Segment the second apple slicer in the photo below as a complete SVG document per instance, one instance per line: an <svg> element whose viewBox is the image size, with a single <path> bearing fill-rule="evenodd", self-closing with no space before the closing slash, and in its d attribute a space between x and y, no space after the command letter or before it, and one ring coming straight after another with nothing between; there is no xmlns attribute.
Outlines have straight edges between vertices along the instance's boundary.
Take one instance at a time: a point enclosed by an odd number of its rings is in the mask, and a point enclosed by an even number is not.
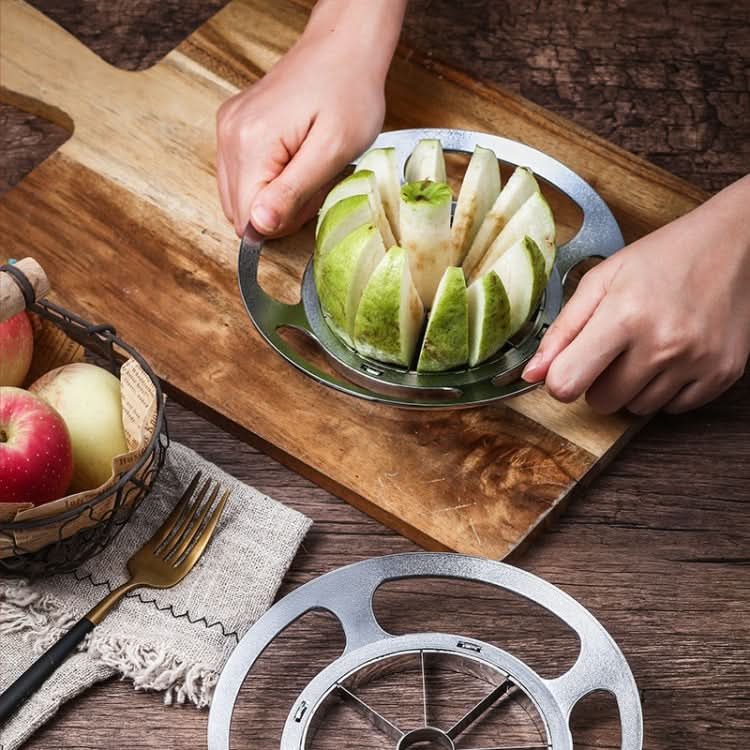
<svg viewBox="0 0 750 750"><path fill-rule="evenodd" d="M262 747L286 750L324 750L328 748L365 748L371 750L573 750L574 740L569 721L576 705L594 692L605 691L616 699L620 730L619 750L642 750L643 720L638 687L623 654L607 631L585 607L551 584L520 569L494 561L446 553L409 553L366 560L334 571L306 583L276 603L243 637L226 663L215 690L208 723L208 750L228 750L232 747L247 747L242 738L247 726L263 737ZM378 589L389 582L415 580L417 587L427 578L479 583L510 596L502 606L512 609L515 596L537 604L575 631L580 646L577 658L569 670L549 680L507 649L459 633L413 631L393 636L382 628L372 606ZM298 695L274 692L274 682L258 663L274 662L274 646L286 629L313 610L332 614L344 628L344 652L316 673ZM252 700L241 689L247 680L274 702L283 726L273 716L253 714ZM255 717L248 725L247 710Z"/></svg>
<svg viewBox="0 0 750 750"><path fill-rule="evenodd" d="M368 359L342 342L332 333L324 319L314 280L312 258L303 275L300 303L289 305L274 299L261 288L258 277L259 262L265 240L249 226L241 242L238 271L240 291L250 317L265 340L292 365L320 383L352 396L401 407L422 408L459 408L475 406L514 396L535 387L520 378L523 368L536 351L544 333L560 312L563 302L563 286L570 270L589 258L606 258L624 246L623 235L609 207L588 182L556 159L527 145L499 136L466 130L429 128L383 132L372 147L394 147L402 175L411 150L422 139L439 139L445 152L471 154L476 146L492 149L500 161L511 165L528 167L539 177L562 192L580 208L583 219L578 233L558 249L555 264L537 310L526 325L494 357L472 368L436 373L422 373ZM278 332L283 328L292 328L304 334L318 346L340 377L325 372L288 344Z"/></svg>

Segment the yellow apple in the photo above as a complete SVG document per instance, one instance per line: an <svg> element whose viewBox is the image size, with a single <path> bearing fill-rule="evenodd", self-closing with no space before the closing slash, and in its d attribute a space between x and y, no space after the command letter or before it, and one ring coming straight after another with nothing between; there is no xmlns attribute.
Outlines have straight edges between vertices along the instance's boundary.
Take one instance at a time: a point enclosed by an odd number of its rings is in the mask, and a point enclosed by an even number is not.
<svg viewBox="0 0 750 750"><path fill-rule="evenodd" d="M112 459L128 450L122 422L122 408L120 380L105 369L86 363L73 363L56 369L39 378L30 389L61 413L70 433L73 450L74 469L70 493L93 489L100 486L112 476Z"/></svg>

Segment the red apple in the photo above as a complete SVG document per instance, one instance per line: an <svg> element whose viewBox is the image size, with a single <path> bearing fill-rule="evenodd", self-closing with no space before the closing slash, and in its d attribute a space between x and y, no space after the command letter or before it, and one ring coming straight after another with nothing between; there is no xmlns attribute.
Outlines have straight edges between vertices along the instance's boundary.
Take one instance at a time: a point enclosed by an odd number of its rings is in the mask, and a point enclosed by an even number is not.
<svg viewBox="0 0 750 750"><path fill-rule="evenodd" d="M33 331L30 321L26 312L22 311L5 321L0 323L0 386L20 386L26 378L31 364L33 352Z"/></svg>
<svg viewBox="0 0 750 750"><path fill-rule="evenodd" d="M73 453L70 437L65 423L59 413L42 399L27 391L13 387L0 387L0 502L32 503L38 505L64 496L70 483L73 471Z"/></svg>

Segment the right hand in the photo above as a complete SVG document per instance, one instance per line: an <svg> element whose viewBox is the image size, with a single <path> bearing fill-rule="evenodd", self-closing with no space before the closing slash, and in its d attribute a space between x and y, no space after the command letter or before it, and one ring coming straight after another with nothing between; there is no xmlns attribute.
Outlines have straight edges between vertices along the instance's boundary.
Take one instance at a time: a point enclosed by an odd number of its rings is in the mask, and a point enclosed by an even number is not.
<svg viewBox="0 0 750 750"><path fill-rule="evenodd" d="M238 235L242 235L249 220L262 235L277 236L292 232L314 215L331 180L375 139L382 126L385 108L383 78L367 57L349 47L334 33L306 35L257 83L226 101L217 112L217 175L222 208Z"/></svg>

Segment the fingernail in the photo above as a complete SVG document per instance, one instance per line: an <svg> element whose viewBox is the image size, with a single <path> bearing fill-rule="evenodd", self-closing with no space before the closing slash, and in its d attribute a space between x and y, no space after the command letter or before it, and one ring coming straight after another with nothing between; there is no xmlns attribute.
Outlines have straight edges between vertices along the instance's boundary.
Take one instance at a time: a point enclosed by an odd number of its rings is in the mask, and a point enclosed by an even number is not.
<svg viewBox="0 0 750 750"><path fill-rule="evenodd" d="M280 218L278 214L275 210L261 204L253 207L252 212L252 218L253 224L258 230L267 234L276 231L280 224Z"/></svg>
<svg viewBox="0 0 750 750"><path fill-rule="evenodd" d="M521 377L528 382L534 382L533 372L543 364L544 357L542 352L538 351L528 362L523 371Z"/></svg>

